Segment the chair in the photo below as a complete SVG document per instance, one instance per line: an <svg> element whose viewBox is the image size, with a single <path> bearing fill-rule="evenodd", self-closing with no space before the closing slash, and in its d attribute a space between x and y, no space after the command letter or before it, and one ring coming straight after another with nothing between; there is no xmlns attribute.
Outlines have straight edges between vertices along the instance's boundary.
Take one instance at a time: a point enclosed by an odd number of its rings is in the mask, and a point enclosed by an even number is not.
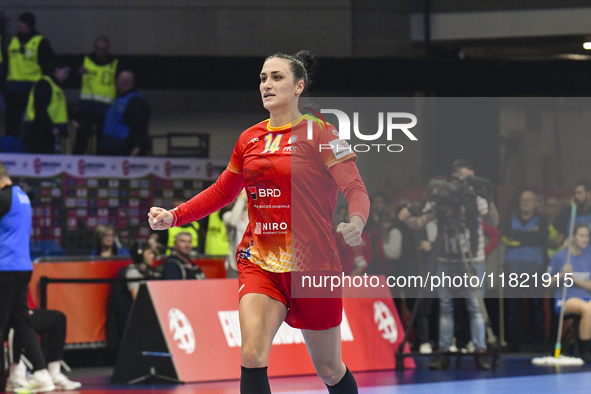
<svg viewBox="0 0 591 394"><path fill-rule="evenodd" d="M569 314L564 316L564 320L570 322L569 327L563 336L565 337L572 334L573 338L573 352L574 356L579 356L579 327L581 316L573 314Z"/></svg>

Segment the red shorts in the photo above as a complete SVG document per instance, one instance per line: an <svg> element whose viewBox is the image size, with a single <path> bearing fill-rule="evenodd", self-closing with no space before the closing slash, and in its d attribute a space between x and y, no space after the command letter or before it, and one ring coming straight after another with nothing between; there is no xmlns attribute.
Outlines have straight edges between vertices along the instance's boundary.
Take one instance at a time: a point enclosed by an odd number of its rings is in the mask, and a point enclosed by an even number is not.
<svg viewBox="0 0 591 394"><path fill-rule="evenodd" d="M326 330L338 326L342 320L342 298L291 298L291 273L277 273L266 271L255 264L246 260L240 259L237 264L239 272L239 298L250 293L264 294L283 303L289 309L285 321L290 326L297 329Z"/></svg>

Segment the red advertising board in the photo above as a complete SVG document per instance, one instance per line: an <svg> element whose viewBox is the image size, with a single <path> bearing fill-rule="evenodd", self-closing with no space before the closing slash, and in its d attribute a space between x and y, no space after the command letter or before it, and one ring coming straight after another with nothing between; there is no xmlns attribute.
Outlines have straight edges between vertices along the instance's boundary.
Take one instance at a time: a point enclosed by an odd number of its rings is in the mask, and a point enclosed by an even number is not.
<svg viewBox="0 0 591 394"><path fill-rule="evenodd" d="M172 355L172 362L179 381L187 382L238 379L240 375L240 349L241 341L238 317L238 284L236 279L218 279L202 281L159 281L146 283L167 349ZM343 360L352 371L365 371L395 369L395 351L403 338L404 332L389 291L386 287L381 294L376 294L379 298L344 298L343 322L341 326ZM289 376L311 374L315 372L300 332L288 326L284 323L275 337L269 360L269 376ZM406 358L405 367L410 368L414 367L413 359Z"/></svg>

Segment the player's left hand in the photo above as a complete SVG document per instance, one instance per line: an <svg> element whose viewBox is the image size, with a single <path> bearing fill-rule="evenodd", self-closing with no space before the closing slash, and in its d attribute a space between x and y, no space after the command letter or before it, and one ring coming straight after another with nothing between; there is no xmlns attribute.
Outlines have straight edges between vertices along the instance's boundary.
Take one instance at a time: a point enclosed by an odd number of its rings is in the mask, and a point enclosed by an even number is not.
<svg viewBox="0 0 591 394"><path fill-rule="evenodd" d="M336 231L342 235L346 243L351 246L356 246L361 244L362 240L361 236L362 232L362 228L357 225L353 223L347 223L341 222L337 227Z"/></svg>

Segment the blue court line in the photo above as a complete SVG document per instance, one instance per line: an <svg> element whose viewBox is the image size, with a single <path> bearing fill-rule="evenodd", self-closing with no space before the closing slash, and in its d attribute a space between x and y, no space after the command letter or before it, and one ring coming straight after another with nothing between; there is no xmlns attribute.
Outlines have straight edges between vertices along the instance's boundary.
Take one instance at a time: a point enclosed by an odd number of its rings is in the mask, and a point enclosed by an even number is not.
<svg viewBox="0 0 591 394"><path fill-rule="evenodd" d="M496 394L508 392L515 392L521 394L548 394L552 393L587 394L591 392L591 372L584 373L574 373L501 378L468 380L448 382L409 384L395 386L363 387L359 389L359 394L455 394L459 393L482 394ZM281 394L326 394L326 390L313 390L311 391L284 392Z"/></svg>

